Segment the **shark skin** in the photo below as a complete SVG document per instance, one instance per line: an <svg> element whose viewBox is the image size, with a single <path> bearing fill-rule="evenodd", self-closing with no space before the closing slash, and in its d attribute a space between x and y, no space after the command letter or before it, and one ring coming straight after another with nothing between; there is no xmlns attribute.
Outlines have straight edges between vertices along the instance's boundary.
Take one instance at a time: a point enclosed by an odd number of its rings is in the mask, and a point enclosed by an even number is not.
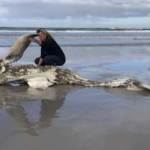
<svg viewBox="0 0 150 150"><path fill-rule="evenodd" d="M54 66L44 66L26 65L20 65L16 66L6 66L6 71L1 74L0 75L0 85L4 85L9 83L10 82L16 82L22 81L28 84L30 87L38 89L38 88L43 89L45 89L51 86L56 85L80 85L86 87L99 87L118 88L125 88L129 90L141 90L145 89L146 90L150 90L150 85L143 84L142 82L136 79L131 77L127 77L117 78L111 81L102 82L98 81L92 81L87 79L68 69L56 67Z"/></svg>
<svg viewBox="0 0 150 150"><path fill-rule="evenodd" d="M28 34L20 36L14 44L9 50L5 58L1 59L0 60L0 73L4 72L5 70L5 66L10 64L11 63L12 63L19 60L23 55L26 49L27 49L31 42L29 39L35 37L39 35L36 34Z"/></svg>

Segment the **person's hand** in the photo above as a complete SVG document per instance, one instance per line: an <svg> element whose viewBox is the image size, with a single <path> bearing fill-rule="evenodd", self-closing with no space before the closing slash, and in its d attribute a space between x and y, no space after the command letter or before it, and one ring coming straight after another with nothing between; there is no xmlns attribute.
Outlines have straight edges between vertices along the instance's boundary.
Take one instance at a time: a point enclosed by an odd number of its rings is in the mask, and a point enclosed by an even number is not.
<svg viewBox="0 0 150 150"><path fill-rule="evenodd" d="M36 42L36 40L37 39L33 38L28 39L32 42Z"/></svg>
<svg viewBox="0 0 150 150"><path fill-rule="evenodd" d="M40 45L43 43L41 41L34 38L33 38L28 39L32 42L34 42Z"/></svg>
<svg viewBox="0 0 150 150"><path fill-rule="evenodd" d="M41 58L40 57L38 64L38 66L41 66L42 62L43 64L43 59Z"/></svg>

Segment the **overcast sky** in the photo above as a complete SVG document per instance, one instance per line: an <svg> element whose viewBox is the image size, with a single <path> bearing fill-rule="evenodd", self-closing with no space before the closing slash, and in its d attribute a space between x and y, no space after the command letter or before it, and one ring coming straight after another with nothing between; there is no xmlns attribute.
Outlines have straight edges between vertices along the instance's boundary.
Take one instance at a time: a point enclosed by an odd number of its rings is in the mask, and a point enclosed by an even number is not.
<svg viewBox="0 0 150 150"><path fill-rule="evenodd" d="M106 28L104 27L114 28L118 27L119 28L150 28L150 0L0 0L0 26L8 26L8 27L12 26L23 27L101 27Z"/></svg>

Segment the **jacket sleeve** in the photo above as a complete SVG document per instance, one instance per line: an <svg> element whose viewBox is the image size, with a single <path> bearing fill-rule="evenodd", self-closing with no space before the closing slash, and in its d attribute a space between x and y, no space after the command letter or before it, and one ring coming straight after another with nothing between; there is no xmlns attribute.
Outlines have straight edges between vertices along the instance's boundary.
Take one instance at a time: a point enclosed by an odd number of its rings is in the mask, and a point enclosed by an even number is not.
<svg viewBox="0 0 150 150"><path fill-rule="evenodd" d="M41 56L40 56L43 60L44 58L44 53L45 43L42 43L41 46Z"/></svg>
<svg viewBox="0 0 150 150"><path fill-rule="evenodd" d="M41 48L41 58L43 58L44 60L45 55L51 54L50 53L51 48L52 50L52 46L50 45L52 45L50 40L48 41L46 41L42 43Z"/></svg>
<svg viewBox="0 0 150 150"><path fill-rule="evenodd" d="M44 54L41 47L41 56L40 56L43 60L44 58Z"/></svg>

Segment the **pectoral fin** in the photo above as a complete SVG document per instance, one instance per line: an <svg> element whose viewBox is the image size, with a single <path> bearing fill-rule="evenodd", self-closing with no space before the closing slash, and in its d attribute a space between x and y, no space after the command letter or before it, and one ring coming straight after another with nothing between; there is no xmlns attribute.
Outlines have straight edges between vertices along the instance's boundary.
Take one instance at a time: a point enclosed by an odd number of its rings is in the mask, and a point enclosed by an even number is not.
<svg viewBox="0 0 150 150"><path fill-rule="evenodd" d="M33 78L27 79L27 82L30 87L38 89L46 89L50 86L54 84L54 83L47 78L45 77L35 77Z"/></svg>

